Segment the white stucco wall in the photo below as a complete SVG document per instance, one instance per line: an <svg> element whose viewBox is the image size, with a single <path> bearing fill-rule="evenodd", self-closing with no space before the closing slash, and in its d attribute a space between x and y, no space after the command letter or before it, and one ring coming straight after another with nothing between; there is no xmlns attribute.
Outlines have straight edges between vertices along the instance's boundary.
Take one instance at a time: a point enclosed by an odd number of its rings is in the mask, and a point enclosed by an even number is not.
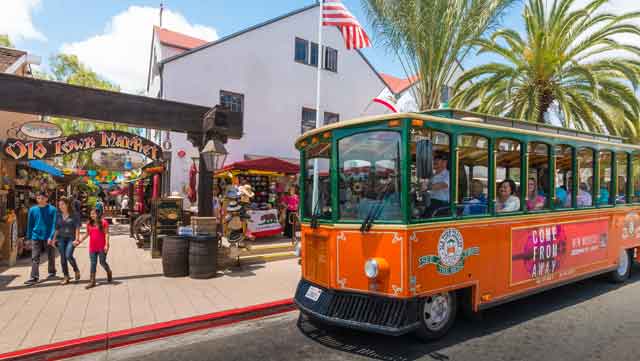
<svg viewBox="0 0 640 361"><path fill-rule="evenodd" d="M245 154L259 154L279 157L298 158L298 153L294 147L294 141L300 135L302 107L315 108L317 68L294 62L295 37L317 42L317 28L318 6L249 32L186 56L180 57L165 64L163 71L163 97L167 99L209 106L218 105L221 90L244 94L244 134L241 140L230 140L226 147L229 152L227 163L242 160ZM322 70L321 110L339 114L341 120L372 114L386 112L382 106L369 103L386 85L356 51L346 49L340 32L335 28L324 27L322 43L338 50L338 73ZM187 141L185 134L172 134L173 148L171 190L182 191L188 175L184 173L184 163L191 163L191 158L177 159L176 154L181 148L190 153L195 151Z"/></svg>

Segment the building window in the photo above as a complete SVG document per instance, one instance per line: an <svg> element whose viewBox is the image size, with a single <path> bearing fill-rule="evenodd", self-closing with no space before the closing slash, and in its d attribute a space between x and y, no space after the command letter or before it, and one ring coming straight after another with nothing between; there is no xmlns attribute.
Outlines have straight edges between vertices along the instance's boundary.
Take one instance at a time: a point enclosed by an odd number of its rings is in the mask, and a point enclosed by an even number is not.
<svg viewBox="0 0 640 361"><path fill-rule="evenodd" d="M337 72L338 62L338 51L335 49L326 46L325 51L325 55L324 68L327 70L334 71L332 72Z"/></svg>
<svg viewBox="0 0 640 361"><path fill-rule="evenodd" d="M302 133L304 133L315 128L316 122L316 110L308 108L302 108L301 134Z"/></svg>
<svg viewBox="0 0 640 361"><path fill-rule="evenodd" d="M319 56L318 48L318 44L312 42L310 48L310 60L309 64L316 67L318 66L318 54Z"/></svg>
<svg viewBox="0 0 640 361"><path fill-rule="evenodd" d="M308 62L308 56L309 42L306 40L301 39L296 37L295 42L295 61L300 63L307 64Z"/></svg>
<svg viewBox="0 0 640 361"><path fill-rule="evenodd" d="M233 112L243 112L244 99L244 95L236 93L225 91L220 91L220 104L228 109Z"/></svg>
<svg viewBox="0 0 640 361"><path fill-rule="evenodd" d="M324 112L324 125L339 122L340 119L339 114L328 112Z"/></svg>

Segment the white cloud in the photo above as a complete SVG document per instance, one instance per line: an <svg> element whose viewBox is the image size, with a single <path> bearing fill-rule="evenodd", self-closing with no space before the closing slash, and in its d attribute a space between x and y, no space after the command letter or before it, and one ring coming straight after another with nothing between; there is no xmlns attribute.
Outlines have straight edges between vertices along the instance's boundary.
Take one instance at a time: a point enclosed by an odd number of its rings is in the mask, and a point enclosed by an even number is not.
<svg viewBox="0 0 640 361"><path fill-rule="evenodd" d="M35 27L32 20L32 12L39 9L41 5L39 0L9 0L2 2L0 14L0 34L7 34L12 42L17 43L29 39L33 40L46 41L46 37L39 31Z"/></svg>
<svg viewBox="0 0 640 361"><path fill-rule="evenodd" d="M61 53L76 54L82 62L86 64L100 75L118 84L123 91L135 93L146 89L146 83L153 25L157 25L159 16L159 8L131 6L127 10L116 15L109 21L103 33L78 42L63 44L60 49ZM191 24L179 13L165 9L163 13L163 27L175 31L208 41L217 39L218 35L215 29L203 25Z"/></svg>

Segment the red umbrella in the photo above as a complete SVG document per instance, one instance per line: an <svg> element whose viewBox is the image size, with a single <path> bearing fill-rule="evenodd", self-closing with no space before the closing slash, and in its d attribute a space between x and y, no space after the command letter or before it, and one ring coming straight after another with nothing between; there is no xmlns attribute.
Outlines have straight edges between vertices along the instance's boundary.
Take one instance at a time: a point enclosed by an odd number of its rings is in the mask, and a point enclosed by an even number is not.
<svg viewBox="0 0 640 361"><path fill-rule="evenodd" d="M193 162L189 172L189 183L188 198L191 203L195 203L197 200L197 193L196 189L197 176L198 170L196 165L195 162Z"/></svg>

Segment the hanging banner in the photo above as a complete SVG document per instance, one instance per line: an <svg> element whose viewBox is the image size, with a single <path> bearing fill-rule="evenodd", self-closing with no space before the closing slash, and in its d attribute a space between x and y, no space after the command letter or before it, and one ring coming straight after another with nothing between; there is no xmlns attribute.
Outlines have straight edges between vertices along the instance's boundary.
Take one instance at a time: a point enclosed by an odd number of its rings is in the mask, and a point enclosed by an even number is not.
<svg viewBox="0 0 640 361"><path fill-rule="evenodd" d="M270 210L251 210L247 212L250 217L248 221L248 232L255 236L260 237L274 235L282 232L282 227L278 219L278 212L275 208Z"/></svg>
<svg viewBox="0 0 640 361"><path fill-rule="evenodd" d="M539 283L552 280L556 277L567 276L575 272L577 268L590 265L600 261L606 260L607 254L608 233L609 223L607 219L596 219L594 220L566 223L540 225L532 227L516 228L512 229L512 260L511 283L513 285L535 280Z"/></svg>
<svg viewBox="0 0 640 361"><path fill-rule="evenodd" d="M13 159L18 160L38 160L66 155L79 152L113 148L128 150L139 153L154 161L161 160L163 152L159 146L152 142L137 135L120 131L98 131L80 134L46 140L40 140L28 141L17 139L8 139L4 146L4 154Z"/></svg>

